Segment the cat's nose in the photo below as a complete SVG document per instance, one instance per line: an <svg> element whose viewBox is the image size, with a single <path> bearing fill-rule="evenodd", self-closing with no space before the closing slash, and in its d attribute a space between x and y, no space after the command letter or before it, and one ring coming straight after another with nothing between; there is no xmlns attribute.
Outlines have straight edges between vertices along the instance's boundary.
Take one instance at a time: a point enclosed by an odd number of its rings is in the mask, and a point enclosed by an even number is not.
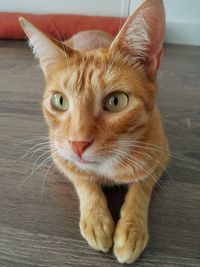
<svg viewBox="0 0 200 267"><path fill-rule="evenodd" d="M75 153L81 158L82 155L86 149L90 146L93 141L93 140L89 142L85 141L70 141L71 146Z"/></svg>

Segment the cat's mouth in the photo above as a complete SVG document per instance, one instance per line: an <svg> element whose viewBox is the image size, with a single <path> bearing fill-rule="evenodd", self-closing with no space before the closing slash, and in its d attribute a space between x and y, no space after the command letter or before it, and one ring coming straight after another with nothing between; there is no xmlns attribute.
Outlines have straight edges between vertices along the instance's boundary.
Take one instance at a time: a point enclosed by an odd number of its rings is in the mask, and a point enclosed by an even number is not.
<svg viewBox="0 0 200 267"><path fill-rule="evenodd" d="M79 158L78 161L78 163L85 164L98 164L98 162L96 161L84 160L83 158Z"/></svg>
<svg viewBox="0 0 200 267"><path fill-rule="evenodd" d="M84 155L79 156L69 152L68 151L65 147L66 146L60 146L59 144L55 143L55 145L60 156L74 163L74 164L82 166L93 165L93 166L98 164L100 163L99 160L97 162L96 158L92 157L92 156L84 158Z"/></svg>
<svg viewBox="0 0 200 267"><path fill-rule="evenodd" d="M79 164L90 164L95 165L93 164L98 164L98 162L93 160L86 160L82 158L80 158L75 161Z"/></svg>

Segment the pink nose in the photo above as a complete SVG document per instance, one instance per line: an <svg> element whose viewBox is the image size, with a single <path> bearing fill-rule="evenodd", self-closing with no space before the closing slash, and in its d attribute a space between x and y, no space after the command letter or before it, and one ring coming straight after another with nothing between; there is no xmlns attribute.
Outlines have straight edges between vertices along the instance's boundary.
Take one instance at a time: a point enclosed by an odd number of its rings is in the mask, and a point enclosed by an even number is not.
<svg viewBox="0 0 200 267"><path fill-rule="evenodd" d="M81 157L84 152L89 146L92 142L91 140L90 142L84 141L70 141L72 148L76 154L80 157Z"/></svg>

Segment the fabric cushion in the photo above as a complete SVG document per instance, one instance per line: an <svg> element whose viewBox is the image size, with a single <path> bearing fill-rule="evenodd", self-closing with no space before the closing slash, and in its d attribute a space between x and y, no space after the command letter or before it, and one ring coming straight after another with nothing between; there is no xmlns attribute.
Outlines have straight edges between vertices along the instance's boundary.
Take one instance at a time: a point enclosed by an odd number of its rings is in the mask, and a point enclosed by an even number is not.
<svg viewBox="0 0 200 267"><path fill-rule="evenodd" d="M18 18L22 16L23 17L28 20L43 31L49 34L58 39L64 40L70 37L74 34L80 31L87 30L96 29L105 31L113 35L116 35L123 24L126 18L107 17L78 15L62 14L39 14L17 13L10 13L0 12L0 39L24 39L25 35L19 23Z"/></svg>

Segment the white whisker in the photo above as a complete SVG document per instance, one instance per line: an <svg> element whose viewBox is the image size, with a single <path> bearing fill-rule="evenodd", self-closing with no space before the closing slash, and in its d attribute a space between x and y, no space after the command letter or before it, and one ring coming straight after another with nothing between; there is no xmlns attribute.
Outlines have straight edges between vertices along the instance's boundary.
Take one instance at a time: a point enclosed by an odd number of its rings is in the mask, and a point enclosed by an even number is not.
<svg viewBox="0 0 200 267"><path fill-rule="evenodd" d="M52 162L49 166L44 176L42 185L41 196L41 201L42 201L44 189L45 184L47 176L48 173L52 166L53 166L54 162L52 160Z"/></svg>
<svg viewBox="0 0 200 267"><path fill-rule="evenodd" d="M165 149L157 145L151 143L139 141L129 140L131 141L120 140L122 141L116 141L117 143L121 143L132 146L140 144L138 145L144 145L156 148L159 150L163 151L164 152L170 153L172 155L176 156L176 154L167 149Z"/></svg>
<svg viewBox="0 0 200 267"><path fill-rule="evenodd" d="M37 149L33 152L29 153L29 154L33 153L32 154L30 158L31 160L33 158L35 154L41 150L46 149L52 150L51 149L51 145L48 144L48 145L43 146Z"/></svg>
<svg viewBox="0 0 200 267"><path fill-rule="evenodd" d="M24 159L27 155L31 153L32 149L33 151L35 147L36 148L39 146L46 145L50 143L48 142L42 142L44 143L40 143L33 146L26 151L24 155L19 158L18 160Z"/></svg>
<svg viewBox="0 0 200 267"><path fill-rule="evenodd" d="M32 171L35 167L40 158L41 158L48 153L50 153L50 150L46 151L37 158L34 163L32 169Z"/></svg>
<svg viewBox="0 0 200 267"><path fill-rule="evenodd" d="M37 167L32 171L30 175L28 175L24 181L18 186L18 190L21 189L21 188L32 176L41 166L49 162L53 157L53 156L57 154L57 150L56 152L52 154L46 158L40 163L38 167Z"/></svg>
<svg viewBox="0 0 200 267"><path fill-rule="evenodd" d="M121 153L120 158L121 156L120 160L119 160L122 165L126 168L131 168L129 169L133 170L133 165L129 165L131 164L123 161L125 160L129 160L127 161L130 162L139 166L139 170L137 170L135 167L134 170L135 171L137 176L138 176L138 171L141 170L141 167L143 170L143 167L138 163L140 162L136 162L130 159L129 159L123 155ZM149 175L145 178L139 179L135 179L133 180L134 184L136 182L140 187L143 193L144 198L146 198L146 197L141 185L141 182L145 182L151 190L151 186L148 182L148 178L152 176L150 175ZM122 152L124 151L114 150L108 150L111 152L117 153L117 154L121 152ZM156 196L157 197L159 198L157 194L154 192Z"/></svg>
<svg viewBox="0 0 200 267"><path fill-rule="evenodd" d="M50 138L48 137L36 137L38 138L34 137L36 138L32 138L26 139L26 140L19 143L19 146L23 144L32 142L40 140L47 140Z"/></svg>
<svg viewBox="0 0 200 267"><path fill-rule="evenodd" d="M163 170L164 171L165 171L170 179L174 182L174 179L173 178L168 171L166 167L162 164L161 163L161 162L157 160L150 155L148 153L139 151L135 151L136 154L140 154L150 159L151 159L157 163Z"/></svg>
<svg viewBox="0 0 200 267"><path fill-rule="evenodd" d="M140 163L142 162L140 161L138 162L133 159L135 159L132 155L131 158L128 157L126 152L118 150L112 150L118 154L120 154L122 158L130 162L131 164L132 162L134 166L135 165L140 169L138 170L142 170L146 173L147 177L143 179L137 181L144 181L144 180L146 181L148 177L153 178L151 179L155 182L157 182L163 192L163 190L161 186L158 181L159 180L154 180L156 179L152 176L154 172L154 169L151 173L146 170ZM134 170L136 170L135 167ZM132 167L134 167L133 165Z"/></svg>

